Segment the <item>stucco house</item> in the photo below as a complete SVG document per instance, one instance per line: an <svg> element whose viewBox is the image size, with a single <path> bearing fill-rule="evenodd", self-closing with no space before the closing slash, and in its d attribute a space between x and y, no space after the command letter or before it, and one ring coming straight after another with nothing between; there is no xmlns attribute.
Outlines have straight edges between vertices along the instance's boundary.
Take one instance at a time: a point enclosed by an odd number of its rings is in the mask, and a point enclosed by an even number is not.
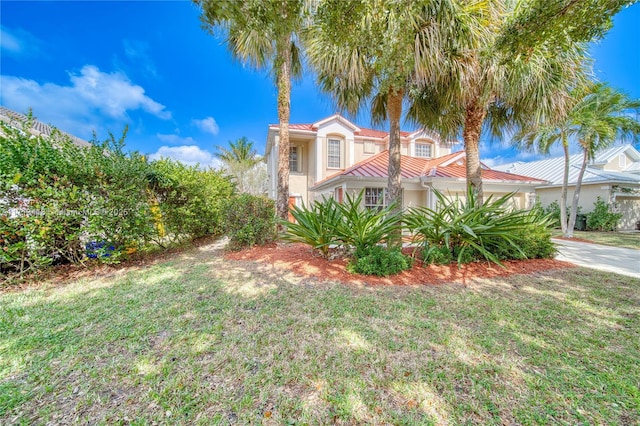
<svg viewBox="0 0 640 426"><path fill-rule="evenodd" d="M340 115L336 114L313 123L290 125L290 205L304 205L330 195L341 201L345 193L365 190L365 205L373 206L384 202L384 191L387 185L388 154L389 134L383 131L359 127ZM434 132L420 130L413 132L401 132L403 207L422 206L435 207L435 197L431 190L436 189L447 194L463 197L466 193L466 182L465 155L463 151L452 152L452 143L443 140ZM543 180L491 169L483 165L483 183L486 196L493 194L499 196L511 192L517 192L514 201L517 207L525 208L531 206L535 200L535 187L544 183ZM269 177L269 197L276 198L279 131L279 125L269 125L265 156Z"/></svg>
<svg viewBox="0 0 640 426"><path fill-rule="evenodd" d="M640 219L640 153L632 145L626 144L601 151L587 165L582 182L579 203L584 214L592 211L594 202L600 197L606 202L610 203L612 210L623 214L618 230L629 230L636 229L637 223ZM542 205L547 206L554 201L560 200L564 168L564 157L555 157L537 161L527 162L518 162L496 166L496 170L532 176L549 182L536 187L536 194ZM572 199L583 157L582 153L570 156L570 165L568 195L568 204Z"/></svg>

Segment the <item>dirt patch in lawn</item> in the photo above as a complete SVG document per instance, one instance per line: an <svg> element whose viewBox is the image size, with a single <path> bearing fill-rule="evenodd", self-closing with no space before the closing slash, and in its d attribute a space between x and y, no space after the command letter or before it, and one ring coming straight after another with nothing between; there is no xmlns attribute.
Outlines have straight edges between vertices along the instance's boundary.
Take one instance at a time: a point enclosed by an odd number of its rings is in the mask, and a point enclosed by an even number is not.
<svg viewBox="0 0 640 426"><path fill-rule="evenodd" d="M390 277L381 277L353 274L349 273L346 269L348 260L344 258L337 258L330 260L324 259L307 246L300 244L276 244L267 246L255 247L241 251L224 254L227 260L238 260L268 263L279 269L292 272L298 275L313 277L317 279L339 281L345 283L350 283L374 285L401 285L434 284L457 282L465 284L469 281L479 278L489 278L519 274L530 274L557 269L575 267L571 263L550 259L538 259L518 261L503 261L504 268L493 263L485 262L472 263L459 267L455 264L449 265L431 265L426 267L420 262L415 262L411 269Z"/></svg>

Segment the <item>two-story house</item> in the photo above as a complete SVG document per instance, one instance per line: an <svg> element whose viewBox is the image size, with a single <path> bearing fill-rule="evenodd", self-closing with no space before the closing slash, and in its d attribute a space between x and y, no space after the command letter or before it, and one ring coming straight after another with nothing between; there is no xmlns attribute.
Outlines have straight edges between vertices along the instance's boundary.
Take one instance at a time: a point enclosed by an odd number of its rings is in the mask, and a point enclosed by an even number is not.
<svg viewBox="0 0 640 426"><path fill-rule="evenodd" d="M355 193L365 189L365 206L373 206L384 203L384 191L387 185L388 155L389 134L384 131L362 128L337 114L311 124L290 124L290 205L306 205L315 200L330 196L340 200L347 191ZM446 194L463 197L466 193L466 168L464 151L452 152L452 143L443 140L433 132L420 130L412 133L401 132L403 207L420 206L435 207L435 198L431 190L436 189ZM510 192L517 192L513 202L519 207L525 208L531 205L534 199L534 188L545 181L509 173L492 170L483 165L483 181L485 195L503 195ZM269 196L276 199L279 132L279 125L269 125L265 157L269 176Z"/></svg>

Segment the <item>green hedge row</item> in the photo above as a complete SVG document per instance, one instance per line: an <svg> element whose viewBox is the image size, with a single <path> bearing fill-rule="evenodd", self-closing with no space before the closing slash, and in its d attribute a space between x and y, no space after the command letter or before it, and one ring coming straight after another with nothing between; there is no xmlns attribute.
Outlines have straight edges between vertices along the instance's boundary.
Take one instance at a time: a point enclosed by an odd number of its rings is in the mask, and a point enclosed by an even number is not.
<svg viewBox="0 0 640 426"><path fill-rule="evenodd" d="M50 264L76 262L92 257L104 262L116 262L130 254L154 246L163 247L208 235L223 234L225 210L234 195L234 186L221 172L190 167L172 160L150 161L140 154L123 152L124 136L118 140L112 136L105 142L80 148L64 137L35 137L25 131L2 125L0 135L0 272L4 274L24 273Z"/></svg>

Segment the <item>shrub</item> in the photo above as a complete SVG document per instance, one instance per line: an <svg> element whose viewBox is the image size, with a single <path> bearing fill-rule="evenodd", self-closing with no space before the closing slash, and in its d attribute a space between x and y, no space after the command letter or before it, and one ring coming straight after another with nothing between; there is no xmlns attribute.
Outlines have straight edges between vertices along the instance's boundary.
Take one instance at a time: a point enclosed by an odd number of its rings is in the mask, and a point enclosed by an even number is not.
<svg viewBox="0 0 640 426"><path fill-rule="evenodd" d="M126 130L118 140L112 135L102 143L94 141L91 147L79 147L55 131L52 137L32 136L26 128L21 130L0 123L0 240L0 272L21 274L53 264L77 262L95 254L96 261L114 263L154 241L163 244L165 227L172 238L189 239L222 231L222 207L233 192L231 183L218 172L201 170L165 160L149 163L145 157L135 152L124 153Z"/></svg>
<svg viewBox="0 0 640 426"><path fill-rule="evenodd" d="M551 222L551 226L555 228L560 228L561 226L560 207L558 201L553 201L544 209L545 213L549 216Z"/></svg>
<svg viewBox="0 0 640 426"><path fill-rule="evenodd" d="M394 205L378 209L371 209L363 207L363 201L364 191L354 196L347 194L344 201L336 204L343 219L337 223L334 231L336 239L345 247L354 249L357 251L373 247L383 242L389 242L390 238L401 230L401 222L397 217L393 216Z"/></svg>
<svg viewBox="0 0 640 426"><path fill-rule="evenodd" d="M371 247L356 249L354 256L347 266L348 272L367 275L386 276L397 274L412 267L412 259L404 255L399 248L393 248L389 249L382 246L371 246Z"/></svg>
<svg viewBox="0 0 640 426"><path fill-rule="evenodd" d="M221 235L224 230L224 208L228 203L233 193L233 185L220 171L210 170L202 170L195 166L188 166L173 160L163 159L152 163L152 169L148 178L150 182L159 206L163 227L168 239L177 242L187 241L209 235Z"/></svg>
<svg viewBox="0 0 640 426"><path fill-rule="evenodd" d="M286 230L282 237L285 241L296 242L306 244L319 251L324 258L328 257L330 246L340 244L334 231L340 227L343 221L342 213L337 202L332 198L326 198L321 201L316 201L311 204L311 209L304 206L294 206L290 212L295 221L294 223L286 222L282 222Z"/></svg>
<svg viewBox="0 0 640 426"><path fill-rule="evenodd" d="M275 206L274 201L262 196L257 196L249 194L242 194L232 198L225 208L225 233L230 238L228 247L233 250L238 250L244 247L256 245L263 245L274 241L276 237L276 225Z"/></svg>
<svg viewBox="0 0 640 426"><path fill-rule="evenodd" d="M320 251L324 257L328 256L330 246L343 247L349 250L363 250L389 240L391 235L401 229L401 223L391 215L393 206L379 209L370 209L364 208L362 203L364 191L361 191L358 195L354 196L347 194L343 203L339 203L332 198L326 198L321 201L314 201L310 208L294 206L290 211L296 223L283 222L283 224L287 229L282 238L288 241L304 243Z"/></svg>
<svg viewBox="0 0 640 426"><path fill-rule="evenodd" d="M623 214L611 212L610 207L605 201L598 197L596 202L594 204L594 210L586 215L587 217L587 229L597 231L614 231L617 227L619 222Z"/></svg>
<svg viewBox="0 0 640 426"><path fill-rule="evenodd" d="M422 259L425 264L434 264L443 265L450 264L453 260L453 256L451 251L448 247L444 246L434 246L425 244L422 251Z"/></svg>
<svg viewBox="0 0 640 426"><path fill-rule="evenodd" d="M513 194L508 194L495 200L490 196L482 206L478 206L476 195L470 190L464 203L458 198L449 200L436 190L434 193L440 202L437 210L422 207L411 209L403 219L414 236L414 241L423 244L425 259L432 260L435 255L443 261L447 257L444 253L445 248L450 251L452 257L460 264L466 263L484 258L499 264L502 259L525 258L534 253L545 252L545 247L541 241L539 246L530 241L531 248L529 255L521 246L525 243L524 236L532 235L534 230L547 230L549 219L538 210L527 211L510 209L509 203ZM430 247L435 247L441 254L429 254ZM551 245L549 232L547 239Z"/></svg>

